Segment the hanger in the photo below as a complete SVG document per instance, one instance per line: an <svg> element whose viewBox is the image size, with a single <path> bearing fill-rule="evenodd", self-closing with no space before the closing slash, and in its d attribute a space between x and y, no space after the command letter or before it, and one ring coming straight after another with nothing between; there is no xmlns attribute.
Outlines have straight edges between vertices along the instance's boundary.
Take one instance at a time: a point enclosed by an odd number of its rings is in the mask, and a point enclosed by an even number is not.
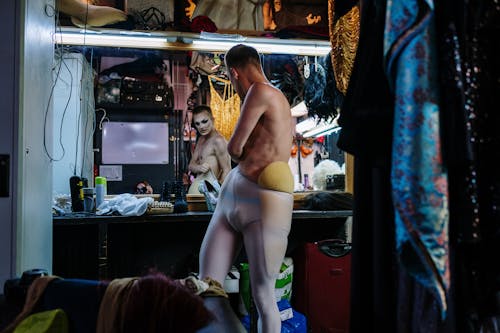
<svg viewBox="0 0 500 333"><path fill-rule="evenodd" d="M304 74L304 76L305 79L309 78L310 74L310 66L308 56L305 56Z"/></svg>
<svg viewBox="0 0 500 333"><path fill-rule="evenodd" d="M209 75L208 77L212 80L217 82L221 82L225 84L229 84L231 83L230 81L219 77L215 75Z"/></svg>

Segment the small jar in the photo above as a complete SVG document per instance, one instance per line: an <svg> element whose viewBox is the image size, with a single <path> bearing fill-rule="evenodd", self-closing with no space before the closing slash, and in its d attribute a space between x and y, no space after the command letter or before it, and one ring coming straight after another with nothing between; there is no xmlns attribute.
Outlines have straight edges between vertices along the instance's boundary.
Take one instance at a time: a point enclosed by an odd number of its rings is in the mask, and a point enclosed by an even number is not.
<svg viewBox="0 0 500 333"><path fill-rule="evenodd" d="M82 189L83 191L83 200L84 212L90 213L94 213L95 211L95 204L94 197L95 189L91 187L87 187Z"/></svg>

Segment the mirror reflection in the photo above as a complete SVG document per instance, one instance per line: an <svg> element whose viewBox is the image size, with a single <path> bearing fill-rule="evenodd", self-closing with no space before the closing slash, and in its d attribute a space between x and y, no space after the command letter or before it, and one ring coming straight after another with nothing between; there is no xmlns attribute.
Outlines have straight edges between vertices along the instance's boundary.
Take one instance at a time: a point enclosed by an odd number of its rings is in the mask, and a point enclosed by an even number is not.
<svg viewBox="0 0 500 333"><path fill-rule="evenodd" d="M193 110L196 106L205 105L211 108L213 127L227 142L231 135L239 115L240 100L230 83L224 63L224 53L213 53L197 51L165 51L130 49L72 47L59 49L57 57L59 69L54 102L54 193L68 193L66 179L76 172L84 178L92 179L95 172L107 178L107 194L136 193L138 183L147 182L155 193L161 195L167 181L181 182L186 194L197 173L190 170L200 135L193 121ZM345 155L336 145L339 128L337 119L343 95L336 89L329 56L308 56L273 54L262 54L263 70L272 84L283 92L291 106L291 111L296 127L289 162L295 180L294 191L298 193L325 190L345 190ZM79 134L76 142L73 133Z"/></svg>

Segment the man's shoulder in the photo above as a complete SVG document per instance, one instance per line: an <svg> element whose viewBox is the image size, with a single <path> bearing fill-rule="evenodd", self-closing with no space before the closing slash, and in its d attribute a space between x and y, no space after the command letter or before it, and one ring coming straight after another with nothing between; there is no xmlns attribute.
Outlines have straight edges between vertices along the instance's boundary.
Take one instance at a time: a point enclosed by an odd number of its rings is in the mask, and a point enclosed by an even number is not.
<svg viewBox="0 0 500 333"><path fill-rule="evenodd" d="M252 89L257 91L260 92L276 93L280 93L281 95L281 91L269 82L254 82L252 86Z"/></svg>
<svg viewBox="0 0 500 333"><path fill-rule="evenodd" d="M227 145L227 141L224 136L223 136L219 133L218 133L212 137L211 140L214 144L219 145Z"/></svg>
<svg viewBox="0 0 500 333"><path fill-rule="evenodd" d="M252 87L252 97L264 104L272 104L281 103L288 104L286 97L281 90L274 86L270 83L260 82L256 82Z"/></svg>

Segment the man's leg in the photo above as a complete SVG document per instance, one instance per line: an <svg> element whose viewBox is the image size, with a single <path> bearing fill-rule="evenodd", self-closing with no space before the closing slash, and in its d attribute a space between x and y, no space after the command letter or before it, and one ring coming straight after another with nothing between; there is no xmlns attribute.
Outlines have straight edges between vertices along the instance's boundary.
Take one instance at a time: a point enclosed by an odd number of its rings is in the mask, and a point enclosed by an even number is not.
<svg viewBox="0 0 500 333"><path fill-rule="evenodd" d="M225 278L231 267L236 256L239 252L241 248L241 237L229 224L225 217L220 212L221 208L218 205L209 225L203 241L201 247L199 258L200 280L208 276L223 285Z"/></svg>
<svg viewBox="0 0 500 333"><path fill-rule="evenodd" d="M261 208L262 221L252 223L246 226L243 232L245 248L249 262L250 278L252 293L259 315L259 333L279 333L281 329L281 322L275 296L275 282L285 255L288 242L288 235L290 231L293 203L293 196L287 193L269 190L260 190Z"/></svg>

